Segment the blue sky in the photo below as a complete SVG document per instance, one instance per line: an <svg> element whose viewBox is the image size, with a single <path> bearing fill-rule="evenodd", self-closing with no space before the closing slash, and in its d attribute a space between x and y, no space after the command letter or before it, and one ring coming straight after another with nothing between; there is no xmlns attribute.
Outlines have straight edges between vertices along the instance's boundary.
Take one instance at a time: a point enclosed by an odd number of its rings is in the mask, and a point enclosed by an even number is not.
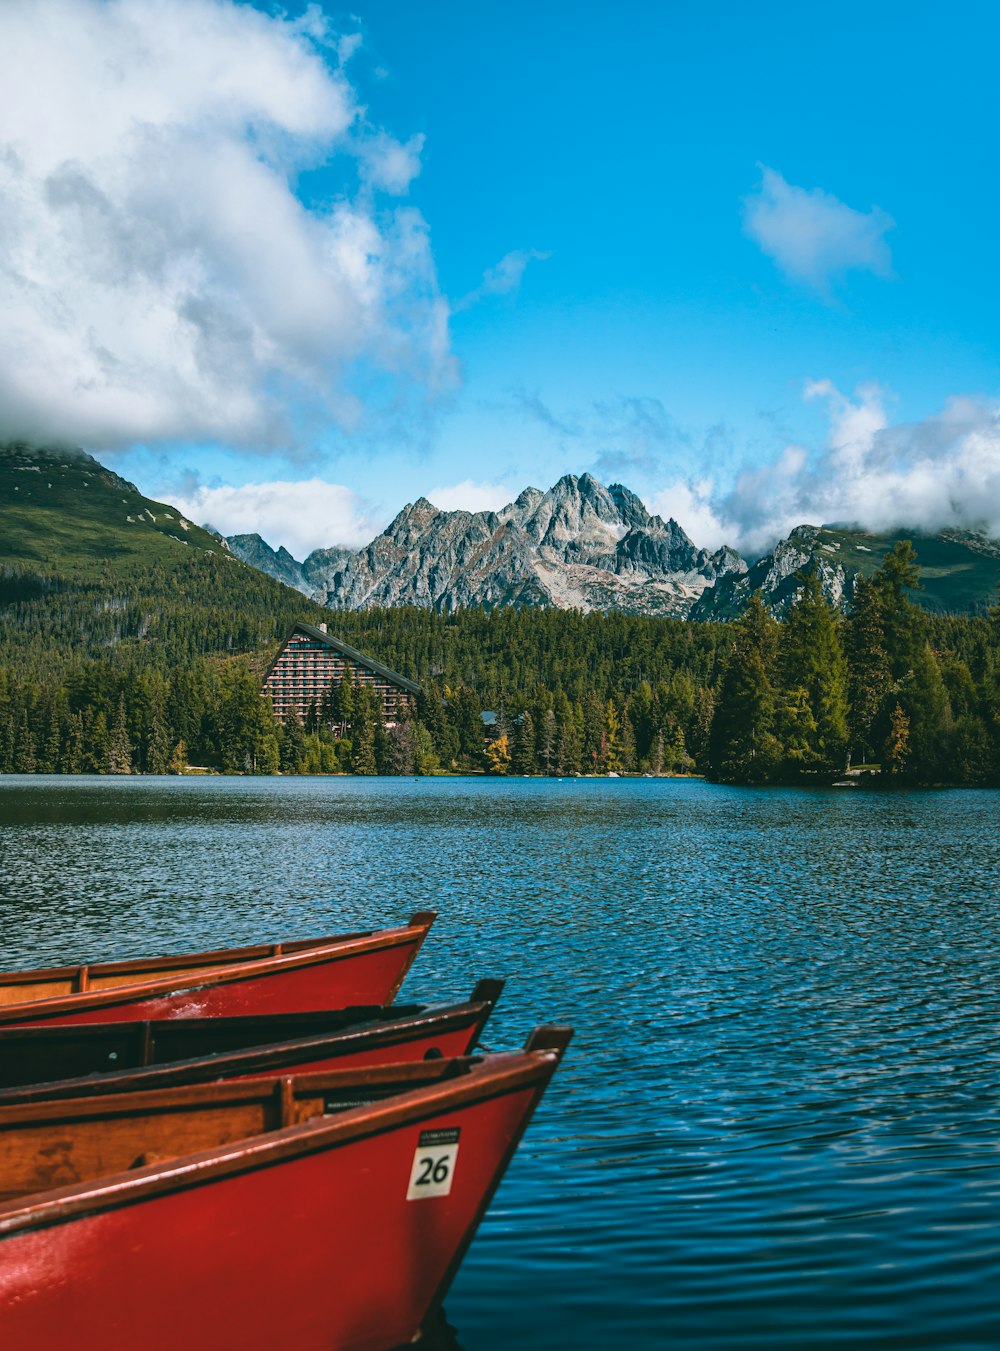
<svg viewBox="0 0 1000 1351"><path fill-rule="evenodd" d="M12 0L13 9L51 15L49 58L65 83L63 40L140 43L161 103L147 109L145 90L113 88L106 105L117 136L85 145L67 122L65 143L35 149L36 210L79 222L94 184L117 209L79 235L70 264L110 253L139 276L110 324L107 291L80 293L74 322L98 355L58 392L55 420L28 397L47 372L24 366L33 345L22 336L8 393L26 428L74 437L140 485L230 529L255 529L300 555L310 546L363 540L421 493L446 506L501 505L529 482L545 488L566 471L624 481L702 542L758 549L801 519L854 519L868 526L978 524L1000 533L997 331L996 8L988 5L627 4L378 2L346 11L176 0L177 30L140 0ZM136 136L153 125L177 166L169 200L159 179L139 199ZM224 49L276 91L265 108L237 75L226 103L201 96ZM154 268L137 255L156 200L166 242ZM129 351L157 399L142 402L128 384ZM185 362L169 344L178 323L198 338ZM33 131L2 125L0 139L21 150ZM380 266L360 282L350 268L375 251ZM269 188L254 177L253 156L273 177ZM101 380L102 399L78 403ZM6 48L27 40L15 24Z"/></svg>

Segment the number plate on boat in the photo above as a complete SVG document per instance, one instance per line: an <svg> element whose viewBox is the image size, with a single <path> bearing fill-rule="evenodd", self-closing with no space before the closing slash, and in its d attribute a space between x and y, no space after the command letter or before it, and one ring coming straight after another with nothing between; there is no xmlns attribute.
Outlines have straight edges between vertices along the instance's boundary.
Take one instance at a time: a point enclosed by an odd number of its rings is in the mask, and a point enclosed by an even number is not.
<svg viewBox="0 0 1000 1351"><path fill-rule="evenodd" d="M459 1146L460 1127L422 1131L415 1151L406 1200L415 1200L450 1195Z"/></svg>

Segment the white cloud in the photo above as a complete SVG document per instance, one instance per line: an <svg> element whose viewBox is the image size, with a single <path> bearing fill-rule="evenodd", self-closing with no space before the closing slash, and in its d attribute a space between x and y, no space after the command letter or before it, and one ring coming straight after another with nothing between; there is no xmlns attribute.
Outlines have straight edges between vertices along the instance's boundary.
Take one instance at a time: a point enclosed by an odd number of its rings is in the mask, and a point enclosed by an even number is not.
<svg viewBox="0 0 1000 1351"><path fill-rule="evenodd" d="M746 232L789 277L828 295L831 285L850 270L868 271L885 278L891 275L891 255L883 235L895 226L892 218L875 205L867 212L857 211L821 189L806 189L789 184L778 171L762 166L762 180L755 192L744 200L744 224Z"/></svg>
<svg viewBox="0 0 1000 1351"><path fill-rule="evenodd" d="M726 526L717 516L712 500L713 484L709 481L686 482L679 480L653 494L647 495L644 500L648 510L666 520L673 518L689 536L696 545L713 551L725 544L734 544Z"/></svg>
<svg viewBox="0 0 1000 1351"><path fill-rule="evenodd" d="M511 251L502 257L497 264L485 271L480 286L454 302L452 309L457 312L470 308L486 297L516 293L520 288L524 273L530 262L547 260L551 255L546 252L532 249Z"/></svg>
<svg viewBox="0 0 1000 1351"><path fill-rule="evenodd" d="M347 487L315 478L301 481L277 481L239 486L198 487L182 494L166 492L165 497L197 524L209 524L225 535L258 533L275 549L282 545L301 562L312 549L341 545L354 548L362 547L384 528L386 517L374 513L371 505Z"/></svg>
<svg viewBox="0 0 1000 1351"><path fill-rule="evenodd" d="M710 479L677 482L650 497L650 508L674 516L698 544L713 548L724 542L752 555L763 553L796 525L842 523L878 532L899 529L935 531L946 527L981 530L1000 539L1000 403L966 397L952 398L938 414L916 423L891 425L886 412L884 394L874 385L862 386L852 399L827 380L807 384L805 397L826 399L829 413L828 433L823 446L786 445L770 462L743 468L729 486Z"/></svg>
<svg viewBox="0 0 1000 1351"><path fill-rule="evenodd" d="M261 446L288 441L287 411L351 425L364 408L351 383L390 384L389 400L447 384L455 377L447 333L448 306L439 294L426 226L416 211L376 204L372 188L403 192L419 165L420 137L401 145L365 124L342 66L357 44L353 34L338 43L315 5L298 22L225 0L3 0L0 17L0 433L63 438L101 448L159 439L202 438ZM292 190L298 171L334 161L343 169L341 189L329 204L306 208Z"/></svg>
<svg viewBox="0 0 1000 1351"><path fill-rule="evenodd" d="M364 172L366 179L371 185L396 195L406 195L413 179L419 174L421 167L421 155L425 140L423 134L417 134L404 144L383 133L378 133L365 143L363 151Z"/></svg>
<svg viewBox="0 0 1000 1351"><path fill-rule="evenodd" d="M450 486L432 488L426 495L428 499L441 510L463 510L472 512L485 511L499 511L513 499L509 487L502 484L469 480L465 480L457 484Z"/></svg>

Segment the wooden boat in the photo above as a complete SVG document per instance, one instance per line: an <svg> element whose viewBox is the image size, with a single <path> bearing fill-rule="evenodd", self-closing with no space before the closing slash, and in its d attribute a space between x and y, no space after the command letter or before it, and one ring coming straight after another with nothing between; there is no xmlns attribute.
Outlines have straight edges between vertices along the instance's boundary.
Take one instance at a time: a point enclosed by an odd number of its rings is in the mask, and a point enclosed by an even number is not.
<svg viewBox="0 0 1000 1351"><path fill-rule="evenodd" d="M361 1004L390 1004L437 915L432 911L419 911L403 927L272 945L69 967L0 973L0 1026L108 1022L319 1011Z"/></svg>
<svg viewBox="0 0 1000 1351"><path fill-rule="evenodd" d="M503 980L480 980L467 1002L449 1005L362 1006L332 1012L232 1018L163 1020L153 1022L0 1028L0 1104L115 1093L232 1078L259 1077L469 1054L473 1050L504 986Z"/></svg>
<svg viewBox="0 0 1000 1351"><path fill-rule="evenodd" d="M107 1351L218 1351L222 1347L251 1351L384 1351L410 1342L441 1299L571 1035L569 1028L542 1028L533 1034L523 1052L425 1062L0 1108L0 1344L35 1351L63 1351L68 1343Z"/></svg>

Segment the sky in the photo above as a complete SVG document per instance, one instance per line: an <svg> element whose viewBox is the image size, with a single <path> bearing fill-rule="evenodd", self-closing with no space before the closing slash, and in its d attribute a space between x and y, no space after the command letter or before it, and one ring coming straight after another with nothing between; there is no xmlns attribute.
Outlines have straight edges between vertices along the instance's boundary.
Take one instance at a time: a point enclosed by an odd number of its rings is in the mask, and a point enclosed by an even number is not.
<svg viewBox="0 0 1000 1351"><path fill-rule="evenodd" d="M545 489L567 472L623 482L703 545L760 553L799 522L847 522L869 528L980 528L1000 537L1000 390L996 53L1000 12L988 3L827 4L538 1L375 0L352 7L206 0L2 0L0 21L0 435L79 444L150 494L227 533L255 531L301 558L313 547L363 544L421 494L443 508L500 508L529 483Z"/></svg>

